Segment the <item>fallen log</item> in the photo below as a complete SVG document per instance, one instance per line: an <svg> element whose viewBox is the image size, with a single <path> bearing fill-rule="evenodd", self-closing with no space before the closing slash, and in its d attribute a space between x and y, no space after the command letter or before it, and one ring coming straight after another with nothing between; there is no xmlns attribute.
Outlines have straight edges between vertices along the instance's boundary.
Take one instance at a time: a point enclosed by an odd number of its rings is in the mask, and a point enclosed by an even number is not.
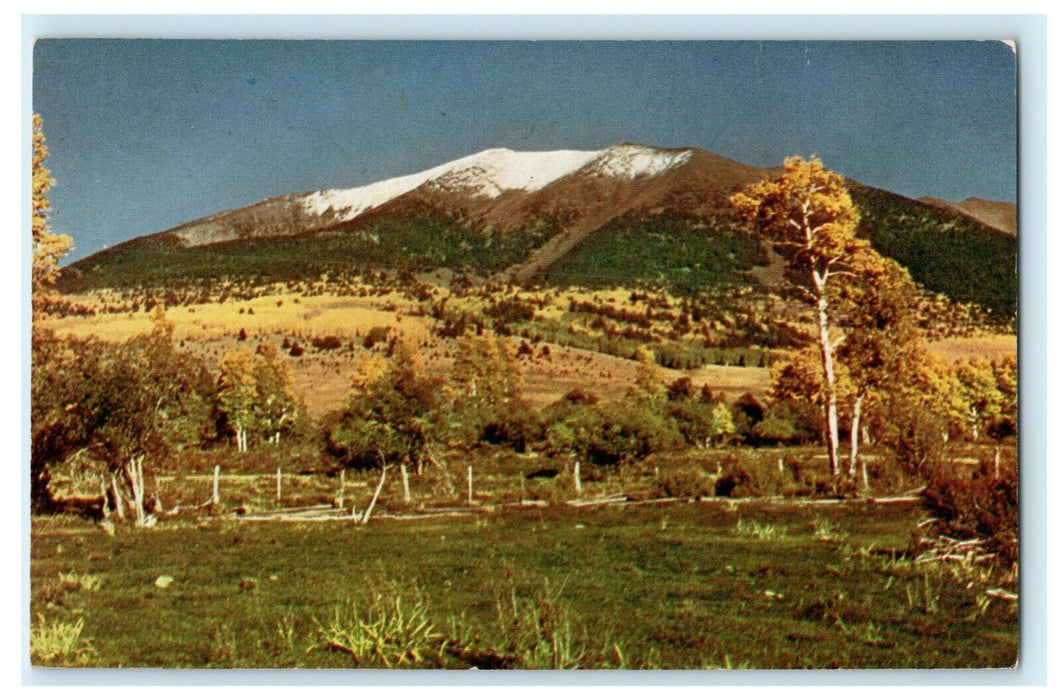
<svg viewBox="0 0 1061 700"><path fill-rule="evenodd" d="M1016 602L1018 599L1018 594L1010 592L1000 588L985 590L985 595L994 598L1009 602Z"/></svg>

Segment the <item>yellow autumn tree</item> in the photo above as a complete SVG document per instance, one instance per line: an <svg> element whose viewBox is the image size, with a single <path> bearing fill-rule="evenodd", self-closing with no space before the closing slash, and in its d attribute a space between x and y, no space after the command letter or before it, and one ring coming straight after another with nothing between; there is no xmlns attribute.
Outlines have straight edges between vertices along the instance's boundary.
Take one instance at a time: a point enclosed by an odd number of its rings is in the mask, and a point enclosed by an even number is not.
<svg viewBox="0 0 1061 700"><path fill-rule="evenodd" d="M54 182L44 164L49 154L44 138L41 115L34 115L32 126L33 141L32 166L32 307L35 318L49 309L59 298L55 285L59 276L59 262L72 248L72 239L68 236L51 233L49 223L50 203L47 196Z"/></svg>
<svg viewBox="0 0 1061 700"><path fill-rule="evenodd" d="M229 350L221 361L218 394L219 407L236 438L238 451L245 452L248 448L248 431L258 434L268 442L279 444L282 432L291 428L302 412L302 401L294 389L290 370L271 343L266 342L259 345L253 354L244 346L237 346Z"/></svg>
<svg viewBox="0 0 1061 700"><path fill-rule="evenodd" d="M750 186L730 198L730 204L752 233L758 236L786 259L785 278L791 289L816 311L817 343L823 378L821 394L830 467L834 477L840 475L838 410L838 384L835 353L838 340L835 336L831 305L843 285L857 278L871 277L881 272L881 259L864 240L856 237L859 214L851 199L843 177L826 169L818 159L808 160L796 157L785 161L783 173L777 178L765 180Z"/></svg>

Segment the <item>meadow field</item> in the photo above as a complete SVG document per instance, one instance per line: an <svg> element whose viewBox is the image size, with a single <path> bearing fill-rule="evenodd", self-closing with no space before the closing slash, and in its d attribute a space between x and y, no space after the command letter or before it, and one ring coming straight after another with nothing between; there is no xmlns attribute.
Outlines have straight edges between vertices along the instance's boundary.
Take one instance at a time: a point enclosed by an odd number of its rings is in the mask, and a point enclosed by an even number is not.
<svg viewBox="0 0 1061 700"><path fill-rule="evenodd" d="M234 518L168 520L149 530L123 526L115 538L86 521L66 516L34 520L32 542L33 634L51 639L35 662L110 667L185 667L612 668L909 668L1012 667L1017 659L1017 604L997 597L1007 577L968 562L914 562L910 537L923 513L916 504L831 503L815 505L716 500L680 501L619 507L501 507L442 517L381 518L362 528L349 521L249 522Z"/></svg>

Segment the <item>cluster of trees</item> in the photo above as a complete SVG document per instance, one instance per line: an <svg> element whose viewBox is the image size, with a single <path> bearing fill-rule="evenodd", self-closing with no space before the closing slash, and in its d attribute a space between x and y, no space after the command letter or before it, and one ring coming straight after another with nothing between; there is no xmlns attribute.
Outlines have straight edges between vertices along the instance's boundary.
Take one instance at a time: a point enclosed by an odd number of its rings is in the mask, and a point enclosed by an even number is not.
<svg viewBox="0 0 1061 700"><path fill-rule="evenodd" d="M179 350L173 338L173 327L160 307L155 309L153 330L120 344L58 336L43 329L34 334L32 350L31 458L32 500L35 510L46 511L55 506L49 487L51 468L73 457L98 469L106 508L121 516L128 504L142 525L155 505L144 479L145 461L148 474L173 453L234 437L239 449L246 450L250 436L262 443L278 443L282 434L292 431L303 412L301 400L292 389L289 371L272 345L262 343L254 354L237 347L225 357L219 374L211 371L200 359Z"/></svg>
<svg viewBox="0 0 1061 700"><path fill-rule="evenodd" d="M486 444L503 445L518 451L540 451L552 455L565 455L602 466L631 462L661 450L712 447L750 436L755 420L762 417L763 408L750 394L729 405L706 386L698 387L686 376L666 385L649 350L642 348L636 381L621 398L605 402L586 390L574 389L554 403L536 411L525 399L517 352L509 339L486 332L461 336L451 374L446 378L425 373L416 345L399 336L392 339L386 355L365 355L354 379L352 394L342 410L324 419L321 429L326 453L345 467L368 468L397 465L420 472L426 462L434 462L439 451L466 450Z"/></svg>
<svg viewBox="0 0 1061 700"><path fill-rule="evenodd" d="M153 330L116 345L89 338L59 337L40 323L50 311L61 308L61 295L56 288L60 261L71 248L71 238L50 232L47 194L53 182L44 164L48 155L39 115L33 118L32 223L33 264L32 268L31 501L35 511L48 511L56 506L50 488L52 467L74 457L98 467L104 508L122 516L128 504L139 524L147 523L155 499L148 491L144 473L172 453L232 434L245 450L249 433L278 443L281 433L291 429L303 408L292 387L290 373L272 345L262 344L254 354L237 347L224 358L219 376L214 374L198 359L179 350L173 338L173 324L167 321L162 305L153 306Z"/></svg>
<svg viewBox="0 0 1061 700"><path fill-rule="evenodd" d="M853 480L857 477L859 443L873 429L883 439L890 440L915 468L918 459L901 448L911 431L923 433L930 416L942 417L943 424L932 429L943 442L955 434L978 439L982 430L1000 439L1016 433L1016 358L995 362L965 361L952 365L926 351L916 313L917 289L905 268L876 252L866 239L855 236L860 218L841 176L826 170L819 160L788 159L781 177L758 183L731 197L731 204L753 234L758 235L786 259L785 276L791 292L815 311L816 342L789 361L774 366L770 403L817 406L833 477L841 477L844 472L840 453L841 423L845 422L851 448L845 476ZM862 469L863 487L868 487L866 472Z"/></svg>

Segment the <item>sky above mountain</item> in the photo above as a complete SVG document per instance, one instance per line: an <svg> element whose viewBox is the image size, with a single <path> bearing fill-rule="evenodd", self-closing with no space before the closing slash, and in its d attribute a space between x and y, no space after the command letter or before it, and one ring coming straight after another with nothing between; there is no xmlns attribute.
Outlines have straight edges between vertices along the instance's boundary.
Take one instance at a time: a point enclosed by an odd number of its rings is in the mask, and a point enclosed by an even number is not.
<svg viewBox="0 0 1061 700"><path fill-rule="evenodd" d="M518 151L599 150L620 142L699 148L751 165L777 166L789 155L820 155L826 166L862 182L913 197L1016 201L1016 57L1008 46L995 42L422 42L40 40L34 48L33 109L42 116L51 153L53 229L75 237L69 262L116 243L279 194L356 186L417 172L493 147Z"/></svg>

